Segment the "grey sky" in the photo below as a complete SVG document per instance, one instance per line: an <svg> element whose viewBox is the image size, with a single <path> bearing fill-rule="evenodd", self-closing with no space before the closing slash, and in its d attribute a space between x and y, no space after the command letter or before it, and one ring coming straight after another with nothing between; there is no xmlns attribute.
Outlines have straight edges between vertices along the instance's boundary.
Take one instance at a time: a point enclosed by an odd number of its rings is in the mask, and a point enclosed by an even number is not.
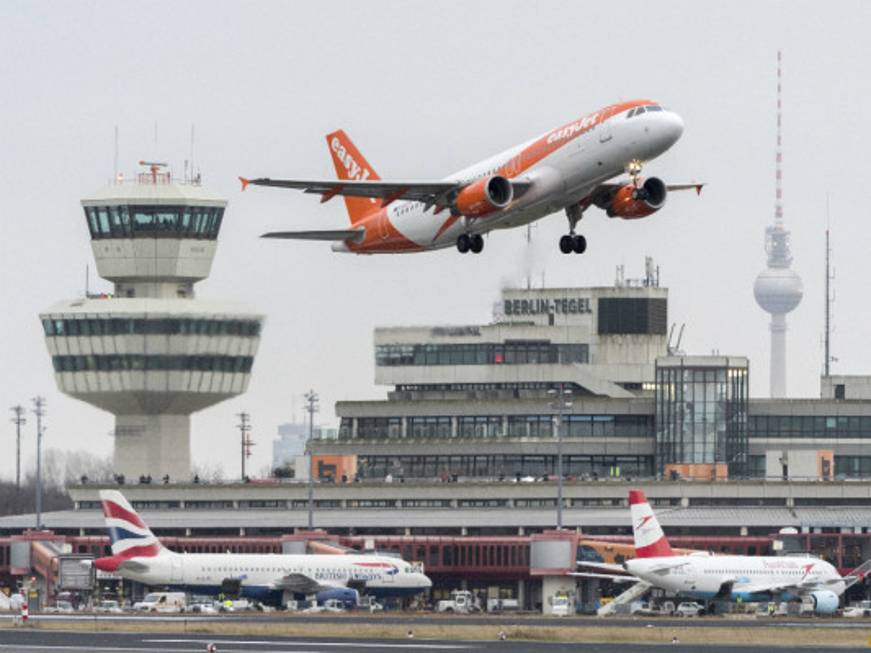
<svg viewBox="0 0 871 653"><path fill-rule="evenodd" d="M138 159L153 156L170 161L178 174L188 153L190 124L196 124L196 160L207 186L230 199L211 279L197 286L201 298L241 300L265 312L267 322L249 393L194 416L193 460L237 471L235 412L251 411L256 448L252 469L268 464L276 425L302 413L302 393L311 386L321 392L323 420L331 422L334 401L384 396L373 383L372 329L375 325L486 322L501 284L518 282L530 267L550 285L612 284L619 263L640 277L644 255L653 255L671 292L670 321L687 323L686 350L750 355L753 395L762 397L768 390L767 316L754 303L751 284L764 265L763 230L774 214L775 50L784 50L785 219L793 234L794 267L805 281L805 301L789 318L789 394L817 395L821 355L825 197L830 192L837 295L835 310L837 373L871 373L868 286L871 229L863 184L869 149L871 2L648 2L150 3L6 2L0 3L0 190L7 204L0 225L0 291L2 295L0 409L42 394L48 398L47 446L109 452L112 417L57 392L37 315L55 301L83 293L85 266L93 263L79 198L106 184L112 173L113 126L120 128L120 168L130 175ZM359 257L331 253L328 245L261 241L256 236L269 229L341 228L348 223L343 204L268 188L240 193L236 175L333 176L323 134L344 127L382 177L436 178L616 100L653 97L682 115L687 126L682 141L644 171L675 182L703 180L710 184L700 198L685 193L648 220L622 223L591 210L581 225L590 247L584 257L560 255L555 243L567 226L560 214L538 223L530 250L520 230L492 235L482 256L461 256L452 250L423 255ZM34 431L29 423L24 457L32 459ZM0 459L0 476L13 473L13 457ZM14 428L4 421L2 448L8 450Z"/></svg>

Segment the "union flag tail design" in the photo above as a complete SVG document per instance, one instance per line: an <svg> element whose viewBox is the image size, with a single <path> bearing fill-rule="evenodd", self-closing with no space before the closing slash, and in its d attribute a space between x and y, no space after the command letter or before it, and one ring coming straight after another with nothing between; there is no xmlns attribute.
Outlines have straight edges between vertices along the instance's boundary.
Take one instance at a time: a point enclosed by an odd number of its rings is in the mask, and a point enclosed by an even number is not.
<svg viewBox="0 0 871 653"><path fill-rule="evenodd" d="M120 492L113 490L100 490L100 497L106 524L111 542L112 557L118 559L127 559L135 557L155 557L166 551L160 542Z"/></svg>
<svg viewBox="0 0 871 653"><path fill-rule="evenodd" d="M342 129L326 135L326 139L328 144L338 179L343 180L364 181L368 180L373 181L381 179ZM356 226L365 216L380 208L380 203L377 199L356 197L344 197L352 226Z"/></svg>
<svg viewBox="0 0 871 653"><path fill-rule="evenodd" d="M643 491L634 489L629 491L629 500L633 527L635 554L637 558L644 558L670 556L674 554Z"/></svg>

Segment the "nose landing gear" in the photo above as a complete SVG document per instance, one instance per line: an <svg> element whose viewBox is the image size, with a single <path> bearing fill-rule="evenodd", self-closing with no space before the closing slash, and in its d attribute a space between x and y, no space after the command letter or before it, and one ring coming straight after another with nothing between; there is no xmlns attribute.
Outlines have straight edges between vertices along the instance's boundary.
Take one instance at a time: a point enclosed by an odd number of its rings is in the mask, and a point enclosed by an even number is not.
<svg viewBox="0 0 871 653"><path fill-rule="evenodd" d="M566 207L566 215L569 222L569 234L562 236L559 241L559 248L562 253L567 254L573 253L580 254L585 253L587 246L587 242L585 237L575 233L575 228L577 224L583 217L583 211L586 207L579 203Z"/></svg>
<svg viewBox="0 0 871 653"><path fill-rule="evenodd" d="M476 254L482 252L484 245L483 237L479 234L461 234L457 239L456 247L460 253L464 254L470 251Z"/></svg>

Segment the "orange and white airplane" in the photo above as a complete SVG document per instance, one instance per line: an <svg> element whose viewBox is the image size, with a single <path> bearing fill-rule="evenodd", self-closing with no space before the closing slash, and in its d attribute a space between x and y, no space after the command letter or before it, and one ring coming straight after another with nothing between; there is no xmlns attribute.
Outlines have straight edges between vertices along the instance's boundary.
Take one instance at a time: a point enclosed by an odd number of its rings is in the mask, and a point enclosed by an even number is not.
<svg viewBox="0 0 871 653"><path fill-rule="evenodd" d="M648 216L664 207L668 191L694 189L700 193L702 184L667 184L657 177L640 178L642 164L666 152L684 132L682 118L651 100L640 99L610 105L437 181L382 181L342 129L325 136L339 180L251 179L240 177L243 190L250 185L284 187L321 195L321 203L343 195L350 217L351 229L265 233L264 238L334 241L333 250L360 254L422 252L454 246L462 253L483 251L485 233L523 225L565 209L570 231L558 240L562 253L584 253L587 244L584 236L574 233L577 223L591 204L605 210L608 216L634 220Z"/></svg>

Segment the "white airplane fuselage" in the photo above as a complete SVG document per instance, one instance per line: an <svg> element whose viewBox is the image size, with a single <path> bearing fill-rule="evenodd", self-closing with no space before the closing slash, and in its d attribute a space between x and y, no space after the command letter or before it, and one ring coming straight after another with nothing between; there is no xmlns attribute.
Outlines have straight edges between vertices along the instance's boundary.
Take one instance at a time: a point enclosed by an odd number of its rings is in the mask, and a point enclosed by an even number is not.
<svg viewBox="0 0 871 653"><path fill-rule="evenodd" d="M762 586L803 586L800 591L793 589L783 592L781 598L796 598L817 591L830 591L839 596L844 592L846 584L839 573L831 564L816 557L794 556L764 557L728 555L711 555L703 554L629 559L625 564L628 571L635 576L659 588L686 596L703 599L721 598L734 600L740 597L743 601L769 600L771 593L753 590ZM726 583L730 584L729 594L723 596L722 589Z"/></svg>
<svg viewBox="0 0 871 653"><path fill-rule="evenodd" d="M124 577L152 586L166 586L196 593L217 594L226 579L239 581L242 596L261 600L278 599L286 590L273 586L276 580L291 574L305 575L323 585L337 588L350 587L375 596L399 596L419 593L431 588L431 581L415 566L400 559L386 556L348 554L344 555L234 554L179 554L166 551L157 557L130 558L132 562L147 565L147 572L125 569L121 572Z"/></svg>

